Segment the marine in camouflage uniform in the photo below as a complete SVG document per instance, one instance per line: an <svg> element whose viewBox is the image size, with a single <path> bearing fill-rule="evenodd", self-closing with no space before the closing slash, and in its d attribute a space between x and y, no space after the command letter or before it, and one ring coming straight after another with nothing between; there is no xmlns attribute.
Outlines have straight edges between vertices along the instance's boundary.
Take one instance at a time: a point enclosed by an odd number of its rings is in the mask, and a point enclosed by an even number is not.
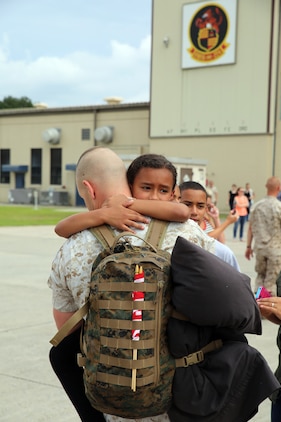
<svg viewBox="0 0 281 422"><path fill-rule="evenodd" d="M85 230L70 237L62 246L58 252L53 262L51 274L48 281L49 286L53 292L53 307L64 312L73 312L82 307L89 295L89 285L91 277L92 265L94 261L103 248L97 239L89 230ZM211 238L203 233L196 222L189 220L185 223L169 223L165 238L162 245L162 249L171 253L174 245L178 236L181 236L211 252L218 253L216 246L225 252L225 250L220 248L226 246L217 243ZM169 421L167 413L162 415L138 419L138 422L162 422ZM104 415L107 422L123 421L130 422L130 419L120 417L111 415ZM136 230L137 234L142 238L144 238L148 229L148 224L144 230ZM139 239L135 238L132 243L139 245L142 243ZM227 259L230 264L232 257L230 254Z"/></svg>
<svg viewBox="0 0 281 422"><path fill-rule="evenodd" d="M102 249L100 242L99 242L88 229L70 237L62 246L58 252L53 262L51 274L48 281L49 286L53 292L53 307L64 312L73 312L82 307L89 295L89 284L91 276L92 265L95 259ZM165 238L163 242L162 249L171 253L178 236L181 236L190 241L214 253L222 259L237 268L238 264L234 256L226 246L204 234L197 224L190 219L185 223L169 223ZM169 421L167 414L139 419L138 422L162 422ZM130 422L130 419L123 418L111 415L105 415L107 422L123 421ZM144 238L148 229L147 225L143 231L135 230L140 237ZM141 240L137 239L132 243L141 244Z"/></svg>
<svg viewBox="0 0 281 422"><path fill-rule="evenodd" d="M55 257L48 283L53 293L53 307L56 323L58 318L70 315L83 306L88 297L92 266L94 261L103 248L97 238L87 229L68 238ZM105 199L118 192L130 197L130 191L126 180L126 170L124 165L114 152L106 148L92 148L84 153L79 159L76 170L76 175L78 190L88 209L92 210L100 208ZM98 412L92 417L89 401L86 398L83 382L83 369L78 367L75 356L80 348L78 329L65 338L57 348L50 349L50 359L52 366L83 422L88 422L104 420L102 413ZM237 261L231 250L226 246L204 234L197 224L191 220L184 223L170 223L161 249L165 250L171 253L178 236L181 236L211 252L230 264L239 269ZM153 417L138 419L138 422L163 422L169 420L167 414ZM125 419L110 415L105 415L108 422L125 421ZM147 226L142 230L135 230L142 239L146 234ZM101 189L94 188L94 181ZM138 240L132 243L138 244Z"/></svg>
<svg viewBox="0 0 281 422"><path fill-rule="evenodd" d="M263 286L269 290L274 297L276 294L276 280L281 268L281 202L276 199L276 195L267 195L266 197L259 201L253 206L249 219L248 239L246 255L248 259L254 252L256 260L255 265L255 270L257 274L255 282L255 292L259 286ZM277 182L280 179L274 178L270 178L269 180L276 179ZM251 245L253 238L254 240L254 246Z"/></svg>

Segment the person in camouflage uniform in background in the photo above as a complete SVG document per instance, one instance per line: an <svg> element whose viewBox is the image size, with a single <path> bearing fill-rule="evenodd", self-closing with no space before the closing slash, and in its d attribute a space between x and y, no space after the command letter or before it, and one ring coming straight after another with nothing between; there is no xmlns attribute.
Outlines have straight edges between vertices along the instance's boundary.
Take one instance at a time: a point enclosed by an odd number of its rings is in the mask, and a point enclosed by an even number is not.
<svg viewBox="0 0 281 422"><path fill-rule="evenodd" d="M281 189L281 180L274 176L268 179L266 183L267 192L267 196L256 203L252 209L249 218L249 224L247 236L247 245L245 253L245 257L249 260L255 255L256 260L255 265L255 270L257 274L255 282L255 292L259 286L263 286L272 293L273 296L276 296L276 280L281 268L281 202L276 198ZM254 244L252 245L253 240Z"/></svg>

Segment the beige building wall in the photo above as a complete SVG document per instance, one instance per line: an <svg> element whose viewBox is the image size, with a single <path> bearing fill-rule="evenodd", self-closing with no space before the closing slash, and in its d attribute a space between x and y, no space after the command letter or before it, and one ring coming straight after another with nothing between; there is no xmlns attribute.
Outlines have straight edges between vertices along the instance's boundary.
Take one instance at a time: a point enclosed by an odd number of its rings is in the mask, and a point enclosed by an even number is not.
<svg viewBox="0 0 281 422"><path fill-rule="evenodd" d="M277 89L279 50L279 22L280 0L237 0L236 40L236 59L234 64L190 69L182 69L181 64L183 27L182 22L183 6L193 3L199 8L214 2L187 0L153 0L153 36L150 129L152 151L161 152L167 155L173 154L207 160L207 178L213 180L219 191L219 205L222 209L227 203L227 194L233 182L242 187L249 181L258 199L265 195L265 180L273 174L281 177L280 158L281 151L280 142L280 84ZM229 1L220 1L226 8Z"/></svg>

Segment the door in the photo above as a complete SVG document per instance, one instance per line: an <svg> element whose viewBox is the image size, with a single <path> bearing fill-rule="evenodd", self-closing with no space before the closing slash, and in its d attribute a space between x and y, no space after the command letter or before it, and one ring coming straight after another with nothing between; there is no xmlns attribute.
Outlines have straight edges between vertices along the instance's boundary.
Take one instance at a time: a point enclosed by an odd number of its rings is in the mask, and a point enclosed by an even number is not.
<svg viewBox="0 0 281 422"><path fill-rule="evenodd" d="M24 178L25 174L23 173L15 173L15 184L16 184L15 188L17 189L24 188L25 186L25 182Z"/></svg>

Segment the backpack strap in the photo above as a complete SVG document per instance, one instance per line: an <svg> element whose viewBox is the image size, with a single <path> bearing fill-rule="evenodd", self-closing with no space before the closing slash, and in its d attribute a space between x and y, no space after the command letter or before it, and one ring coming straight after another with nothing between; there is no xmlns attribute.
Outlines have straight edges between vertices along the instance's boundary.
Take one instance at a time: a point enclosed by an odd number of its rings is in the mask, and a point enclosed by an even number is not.
<svg viewBox="0 0 281 422"><path fill-rule="evenodd" d="M153 219L150 224L148 230L145 240L150 244L156 248L160 248L162 244L167 230L168 222L161 220ZM104 248L108 247L112 247L116 238L116 236L110 226L106 225L101 225L103 226L95 227L90 229L91 233L98 239ZM124 234L133 235L129 232L123 232L122 235Z"/></svg>
<svg viewBox="0 0 281 422"><path fill-rule="evenodd" d="M51 344L56 347L70 332L83 318L87 313L89 308L89 304L88 301L79 309L67 320L50 341Z"/></svg>
<svg viewBox="0 0 281 422"><path fill-rule="evenodd" d="M104 248L110 247L112 246L114 242L116 237L112 229L107 225L104 225L96 227L90 229L91 233L98 239Z"/></svg>
<svg viewBox="0 0 281 422"><path fill-rule="evenodd" d="M160 248L163 242L167 229L168 226L168 222L163 220L153 219L150 224L148 230L146 237L146 241L156 248Z"/></svg>
<svg viewBox="0 0 281 422"><path fill-rule="evenodd" d="M182 367L187 367L191 365L201 363L204 359L204 355L211 352L221 348L223 345L223 343L221 339L217 339L207 344L207 345L203 347L199 350L186 356L179 358L175 358L176 366L177 368Z"/></svg>
<svg viewBox="0 0 281 422"><path fill-rule="evenodd" d="M188 319L185 315L173 308L171 313L171 317L173 317L173 318L185 321L188 321Z"/></svg>

